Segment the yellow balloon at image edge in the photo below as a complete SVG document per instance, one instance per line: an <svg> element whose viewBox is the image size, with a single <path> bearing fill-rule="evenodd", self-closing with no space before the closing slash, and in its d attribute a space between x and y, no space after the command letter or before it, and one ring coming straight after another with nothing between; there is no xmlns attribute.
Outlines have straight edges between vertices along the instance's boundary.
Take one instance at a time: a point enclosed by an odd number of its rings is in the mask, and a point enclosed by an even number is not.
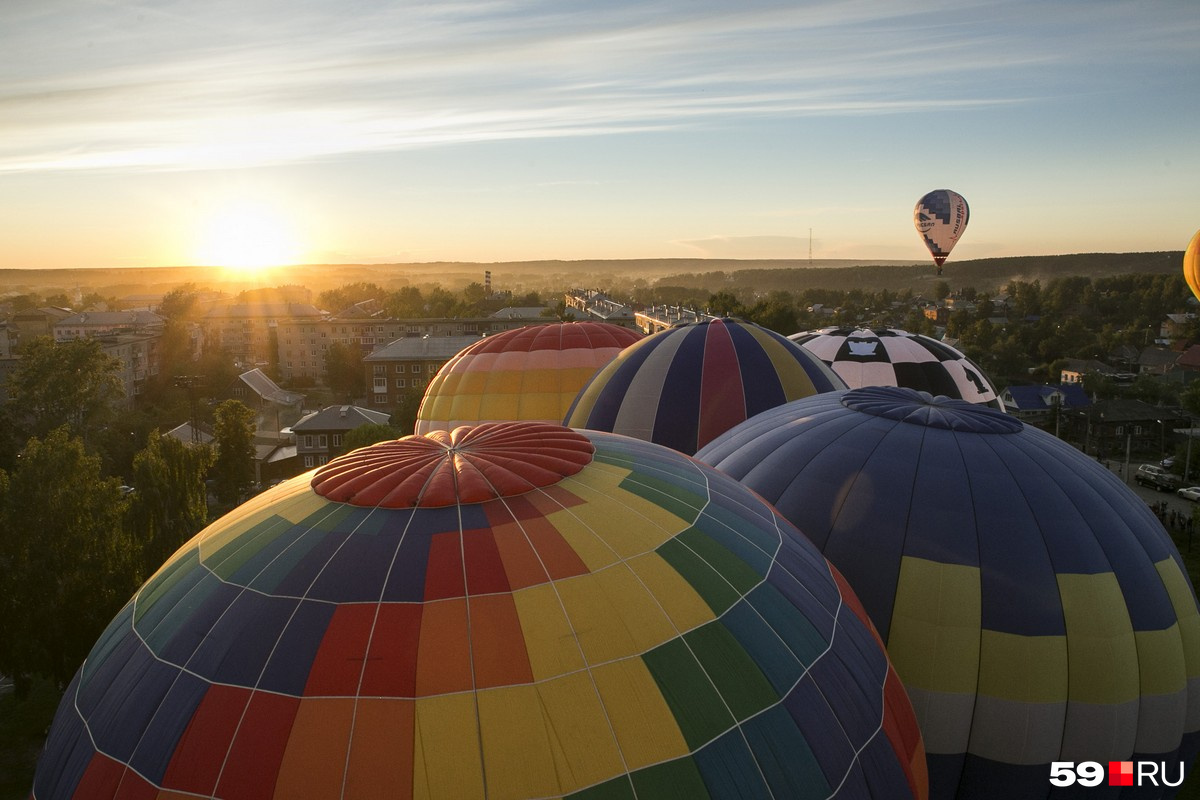
<svg viewBox="0 0 1200 800"><path fill-rule="evenodd" d="M1183 271L1185 279L1195 297L1200 301L1200 231L1196 231L1184 253L1183 266Z"/></svg>

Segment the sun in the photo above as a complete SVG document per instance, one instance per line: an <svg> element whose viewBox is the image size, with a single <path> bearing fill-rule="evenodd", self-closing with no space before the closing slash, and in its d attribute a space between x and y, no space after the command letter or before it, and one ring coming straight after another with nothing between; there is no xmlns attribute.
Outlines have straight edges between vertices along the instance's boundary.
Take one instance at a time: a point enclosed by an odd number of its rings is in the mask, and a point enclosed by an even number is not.
<svg viewBox="0 0 1200 800"><path fill-rule="evenodd" d="M301 243L290 220L277 209L264 203L241 201L223 207L210 216L201 227L196 253L196 262L208 266L217 266L247 274L260 272L270 267L293 264L300 260L302 249Z"/></svg>

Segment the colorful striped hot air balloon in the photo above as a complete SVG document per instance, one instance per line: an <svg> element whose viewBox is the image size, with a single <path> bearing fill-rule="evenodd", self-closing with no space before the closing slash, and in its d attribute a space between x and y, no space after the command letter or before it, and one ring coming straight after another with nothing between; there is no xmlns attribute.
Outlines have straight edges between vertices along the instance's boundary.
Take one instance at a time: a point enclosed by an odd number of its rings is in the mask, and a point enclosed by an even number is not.
<svg viewBox="0 0 1200 800"><path fill-rule="evenodd" d="M804 347L830 366L852 389L868 386L899 386L988 406L1003 411L1003 405L993 384L980 367L959 351L933 338L896 329L830 328L790 335L790 340Z"/></svg>
<svg viewBox="0 0 1200 800"><path fill-rule="evenodd" d="M1052 761L1155 761L1178 783L1200 744L1200 621L1195 594L1174 544L1145 503L1105 468L1061 440L992 409L900 388L875 387L821 395L771 410L725 434L696 455L761 494L821 548L855 588L881 635L914 704L927 746L931 798L1054 797L1049 779ZM1130 789L1137 797L1164 796L1148 784Z"/></svg>
<svg viewBox="0 0 1200 800"><path fill-rule="evenodd" d="M579 322L535 325L489 336L463 350L439 370L427 389L418 412L415 433L424 434L436 430L449 431L461 425L514 420L559 423L582 387L623 349L643 338L638 332L608 323Z"/></svg>
<svg viewBox="0 0 1200 800"><path fill-rule="evenodd" d="M816 393L845 388L845 383L815 356L776 333L755 324L732 319L715 319L677 326L648 337L628 349L595 376L581 392L564 420L568 426L610 431L661 444L689 455L729 428L761 411Z"/></svg>
<svg viewBox="0 0 1200 800"><path fill-rule="evenodd" d="M211 525L172 557L111 623L68 688L49 734L35 780L34 798L194 797L359 798L544 798L925 797L924 753L910 704L856 598L816 549L763 501L726 476L666 448L619 436L533 423L500 423L404 438L355 451L260 496Z"/></svg>

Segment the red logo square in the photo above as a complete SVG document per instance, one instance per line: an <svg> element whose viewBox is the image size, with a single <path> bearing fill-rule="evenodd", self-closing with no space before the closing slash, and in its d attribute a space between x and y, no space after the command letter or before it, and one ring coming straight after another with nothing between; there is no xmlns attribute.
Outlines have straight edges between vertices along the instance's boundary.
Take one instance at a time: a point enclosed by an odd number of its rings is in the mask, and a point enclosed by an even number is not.
<svg viewBox="0 0 1200 800"><path fill-rule="evenodd" d="M1109 778L1108 782L1110 786L1133 786L1134 767L1133 762L1129 761L1109 761Z"/></svg>

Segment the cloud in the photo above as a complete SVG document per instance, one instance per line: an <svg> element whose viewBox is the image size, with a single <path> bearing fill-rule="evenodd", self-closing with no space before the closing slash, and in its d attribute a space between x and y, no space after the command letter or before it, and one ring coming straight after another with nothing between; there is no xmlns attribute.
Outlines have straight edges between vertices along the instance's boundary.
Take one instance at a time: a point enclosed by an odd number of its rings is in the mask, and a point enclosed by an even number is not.
<svg viewBox="0 0 1200 800"><path fill-rule="evenodd" d="M0 171L240 167L476 141L621 134L717 124L730 118L871 115L960 110L1030 102L1024 79L1035 70L1053 93L1053 69L1073 63L1073 43L1094 30L1079 20L1078 5L1040 2L994 12L988 4L934 3L914 12L896 4L864 0L839 3L615 3L599 8L583 3L448 2L418 6L368 1L296 3L277 0L217 0L204 4L16 0L0 14L0 49L15 67L0 89ZM1097 16L1109 26L1100 46L1130 54L1118 32L1141 47L1169 51L1183 43L1180 31L1162 27L1139 5L1116 4ZM1052 48L1042 35L1062 35Z"/></svg>

